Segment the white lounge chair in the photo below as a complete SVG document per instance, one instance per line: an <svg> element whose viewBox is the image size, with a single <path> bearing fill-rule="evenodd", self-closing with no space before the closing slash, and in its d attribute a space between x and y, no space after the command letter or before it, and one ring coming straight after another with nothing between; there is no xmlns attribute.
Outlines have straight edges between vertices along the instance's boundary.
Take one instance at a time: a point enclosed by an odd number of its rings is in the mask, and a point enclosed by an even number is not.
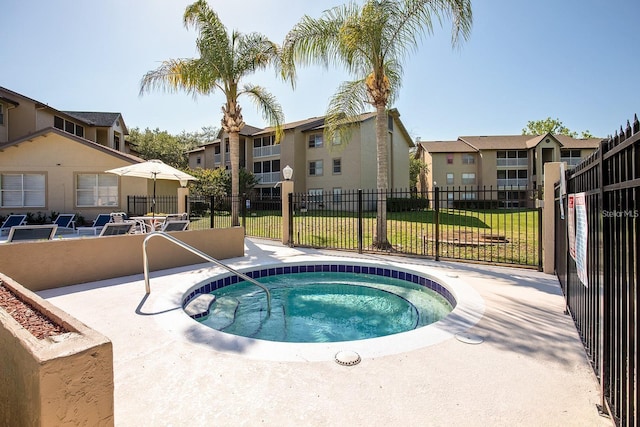
<svg viewBox="0 0 640 427"><path fill-rule="evenodd" d="M22 241L45 240L52 240L58 228L57 224L47 224L45 225L28 225L12 226L9 232L7 242Z"/></svg>
<svg viewBox="0 0 640 427"><path fill-rule="evenodd" d="M104 225L101 230L99 236L112 236L130 234L134 228L136 224L134 221L126 221L122 222L110 222Z"/></svg>

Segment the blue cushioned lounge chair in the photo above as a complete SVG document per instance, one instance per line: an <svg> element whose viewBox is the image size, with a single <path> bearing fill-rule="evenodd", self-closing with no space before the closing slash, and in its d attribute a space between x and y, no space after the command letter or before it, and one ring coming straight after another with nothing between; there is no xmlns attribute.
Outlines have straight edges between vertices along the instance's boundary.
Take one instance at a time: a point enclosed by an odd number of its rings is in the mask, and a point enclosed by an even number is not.
<svg viewBox="0 0 640 427"><path fill-rule="evenodd" d="M6 231L8 234L12 226L18 226L26 224L26 215L18 215L12 214L7 217L0 227L0 235Z"/></svg>
<svg viewBox="0 0 640 427"><path fill-rule="evenodd" d="M99 214L94 220L91 226L80 227L76 227L76 231L79 235L83 231L91 231L95 235L97 235L107 223L111 222L111 214Z"/></svg>

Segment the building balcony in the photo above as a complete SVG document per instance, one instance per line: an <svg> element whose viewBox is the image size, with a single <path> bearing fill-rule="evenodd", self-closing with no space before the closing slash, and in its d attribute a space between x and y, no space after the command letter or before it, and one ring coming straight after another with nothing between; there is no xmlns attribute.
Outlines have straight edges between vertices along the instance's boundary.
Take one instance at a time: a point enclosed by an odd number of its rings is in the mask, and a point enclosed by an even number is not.
<svg viewBox="0 0 640 427"><path fill-rule="evenodd" d="M504 188L511 189L509 188L518 189L526 189L528 186L528 178L517 179L513 179L497 179L497 184L498 188Z"/></svg>
<svg viewBox="0 0 640 427"><path fill-rule="evenodd" d="M497 166L500 167L523 167L521 166L527 167L528 165L528 159L526 158L498 158L496 159L497 163Z"/></svg>
<svg viewBox="0 0 640 427"><path fill-rule="evenodd" d="M253 158L264 157L273 156L281 154L281 145L277 144L278 145L265 146L261 147L253 148Z"/></svg>
<svg viewBox="0 0 640 427"><path fill-rule="evenodd" d="M254 176L259 180L259 184L274 184L281 180L280 177L280 171L276 172L260 173L254 173Z"/></svg>
<svg viewBox="0 0 640 427"><path fill-rule="evenodd" d="M562 162L566 162L568 166L573 167L577 165L581 162L582 159L577 157L561 157L560 161Z"/></svg>

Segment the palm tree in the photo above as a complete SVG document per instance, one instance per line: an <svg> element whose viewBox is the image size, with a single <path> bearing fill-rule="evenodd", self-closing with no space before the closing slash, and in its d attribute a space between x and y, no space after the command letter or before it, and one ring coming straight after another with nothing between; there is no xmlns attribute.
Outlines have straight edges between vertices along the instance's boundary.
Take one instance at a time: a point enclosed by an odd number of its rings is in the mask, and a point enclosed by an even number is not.
<svg viewBox="0 0 640 427"><path fill-rule="evenodd" d="M249 84L240 85L242 79L248 75L272 65L279 66L279 47L259 33L242 34L234 30L229 34L216 13L210 8L205 0L199 0L186 7L183 20L186 28L194 27L199 33L196 43L200 57L191 59L172 59L164 61L157 69L148 72L142 77L140 93L158 88L173 92L184 91L193 95L208 95L219 91L225 95L225 103L222 108L222 128L229 136L232 188L232 225L239 225L238 213L240 208L239 189L239 132L245 125L238 100L241 95L247 95L261 112L265 120L276 129L276 141L280 141L284 119L281 107L276 101L274 96L262 87Z"/></svg>
<svg viewBox="0 0 640 427"><path fill-rule="evenodd" d="M376 110L377 186L378 190L377 223L373 245L384 250L390 247L387 237L386 224L386 191L388 187L388 151L387 106L393 103L401 86L402 62L408 54L417 50L419 39L423 36L432 34L434 22L441 23L443 19L450 19L452 23L452 45L458 45L460 35L466 40L470 33L472 22L471 0L368 0L361 6L353 2L327 10L319 20L305 15L286 36L282 51L283 73L294 82L296 75L296 64L341 65L354 77L353 81L343 82L330 100L326 115L325 140L333 140L338 134L343 141L349 136L348 126L356 122L355 117L372 105Z"/></svg>

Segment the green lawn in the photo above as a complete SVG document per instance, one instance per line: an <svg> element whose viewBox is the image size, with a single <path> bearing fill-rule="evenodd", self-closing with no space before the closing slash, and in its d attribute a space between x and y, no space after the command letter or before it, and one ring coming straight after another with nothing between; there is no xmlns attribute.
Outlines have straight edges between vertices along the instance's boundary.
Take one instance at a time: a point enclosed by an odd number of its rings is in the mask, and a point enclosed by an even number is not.
<svg viewBox="0 0 640 427"><path fill-rule="evenodd" d="M538 266L538 210L469 210L441 209L439 213L439 225L440 233L439 254L441 258L463 259L488 262ZM342 212L338 213L318 210L304 213L297 212L293 220L293 241L294 245L351 250L358 250L358 223L355 213ZM391 252L402 254L436 256L435 249L436 223L434 210L424 210L388 213L387 236L393 248ZM251 212L245 219L247 235L281 240L281 216L279 211ZM366 212L363 216L363 247L365 251L371 250L376 222L375 212ZM215 228L230 226L230 214L223 213L214 215ZM209 228L210 216L192 223L191 229Z"/></svg>

